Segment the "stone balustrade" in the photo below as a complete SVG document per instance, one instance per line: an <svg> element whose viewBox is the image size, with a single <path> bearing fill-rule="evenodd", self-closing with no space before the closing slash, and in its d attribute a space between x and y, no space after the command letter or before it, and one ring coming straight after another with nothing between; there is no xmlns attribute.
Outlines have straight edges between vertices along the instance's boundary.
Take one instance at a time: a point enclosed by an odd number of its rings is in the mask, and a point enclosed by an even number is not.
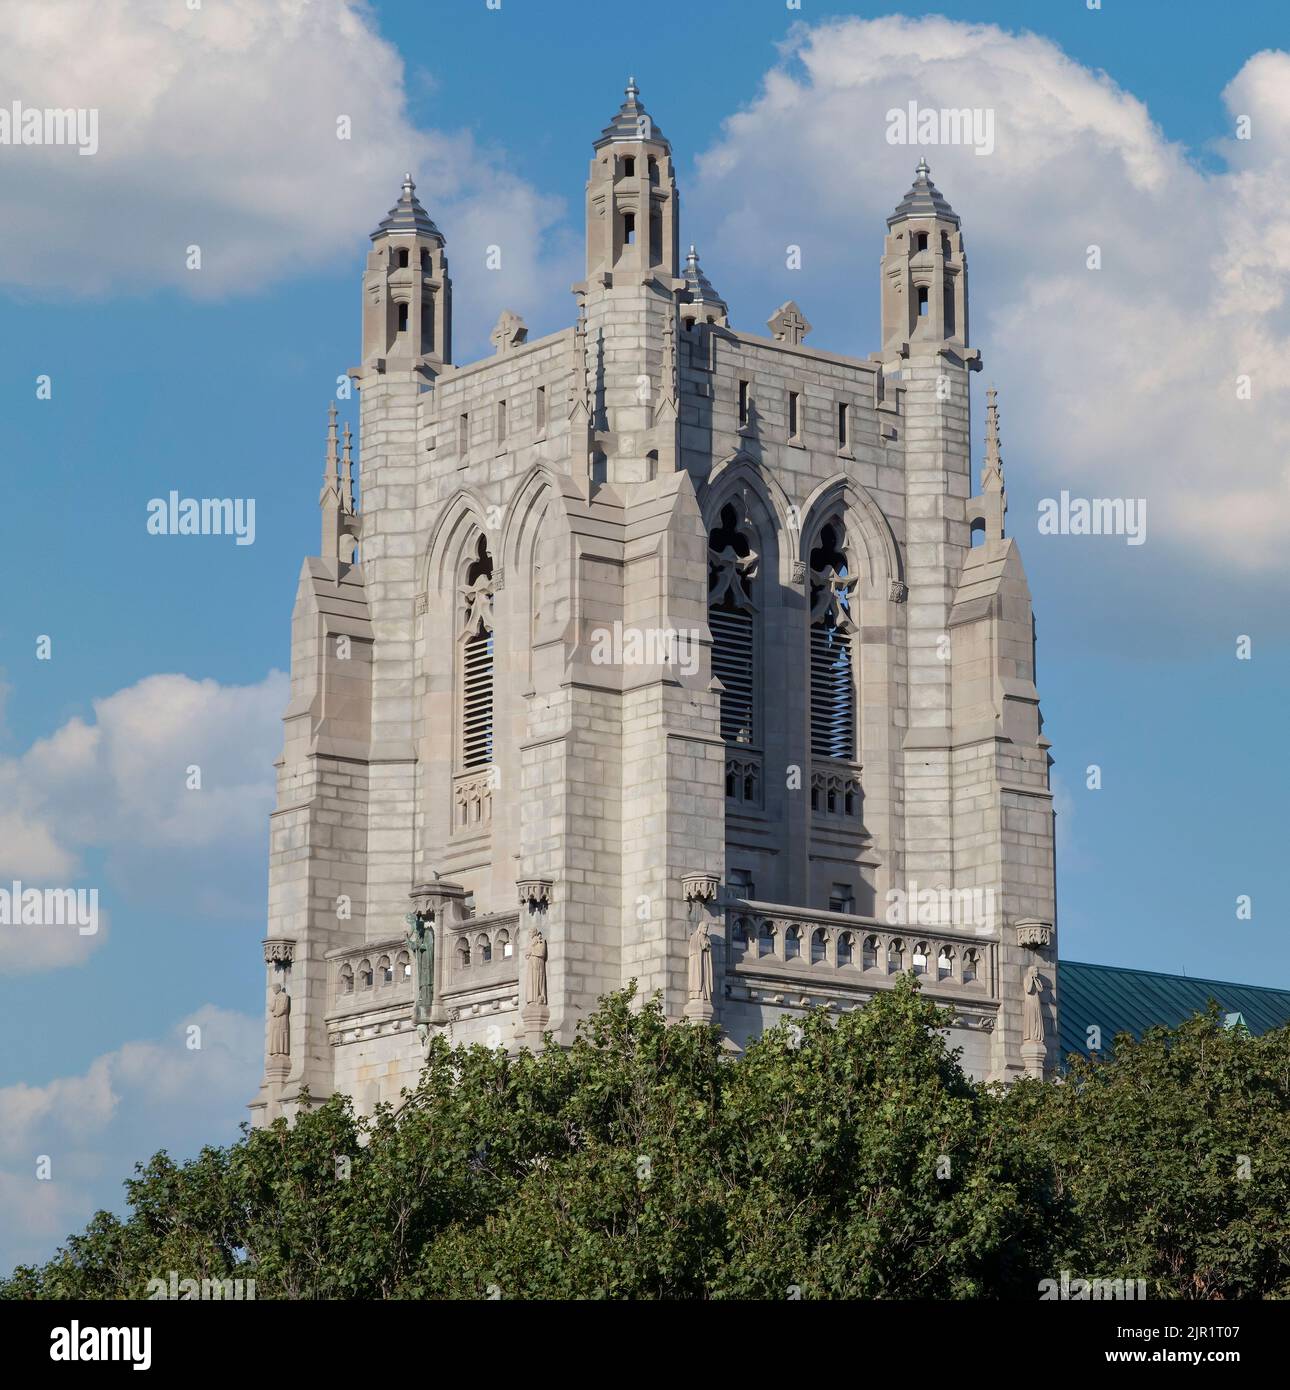
<svg viewBox="0 0 1290 1390"><path fill-rule="evenodd" d="M735 975L774 974L781 978L879 987L893 985L900 974L912 971L929 990L965 991L983 998L997 998L998 938L942 928L892 926L871 918L748 900L729 904L726 913L731 969Z"/></svg>
<svg viewBox="0 0 1290 1390"><path fill-rule="evenodd" d="M445 998L464 991L519 982L519 934L521 911L517 909L471 918L450 928L443 946L447 953L442 976Z"/></svg>

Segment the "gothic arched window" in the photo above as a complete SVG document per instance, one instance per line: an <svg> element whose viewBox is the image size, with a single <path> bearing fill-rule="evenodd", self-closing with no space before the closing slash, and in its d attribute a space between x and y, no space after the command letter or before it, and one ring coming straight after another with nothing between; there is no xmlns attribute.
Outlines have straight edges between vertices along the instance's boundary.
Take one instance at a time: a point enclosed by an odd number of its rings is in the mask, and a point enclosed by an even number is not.
<svg viewBox="0 0 1290 1390"><path fill-rule="evenodd" d="M721 511L719 525L709 533L709 623L712 635L712 672L724 686L719 710L722 739L731 744L753 744L756 740L757 713L755 696L757 667L756 636L756 608L752 592L758 558L747 536L739 527L735 506L728 504Z"/></svg>
<svg viewBox="0 0 1290 1390"><path fill-rule="evenodd" d="M853 659L853 642L855 630L854 595L856 580L840 542L842 527L836 519L822 527L817 545L810 554L811 607L810 648L810 727L812 756L836 759L855 758L855 701Z"/></svg>
<svg viewBox="0 0 1290 1390"><path fill-rule="evenodd" d="M464 582L459 591L462 602L460 681L460 759L463 770L486 766L494 760L494 672L493 565L485 537L481 535L465 569Z"/></svg>

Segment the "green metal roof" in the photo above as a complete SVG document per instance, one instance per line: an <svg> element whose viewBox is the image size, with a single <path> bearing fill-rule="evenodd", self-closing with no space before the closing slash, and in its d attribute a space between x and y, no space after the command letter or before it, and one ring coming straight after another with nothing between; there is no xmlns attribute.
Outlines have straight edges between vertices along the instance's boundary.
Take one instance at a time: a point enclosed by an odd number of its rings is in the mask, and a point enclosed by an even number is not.
<svg viewBox="0 0 1290 1390"><path fill-rule="evenodd" d="M1239 1014L1249 1032L1259 1034L1290 1022L1290 990L1218 981L1062 960L1057 967L1060 1017L1060 1039L1062 1058L1074 1052L1088 1055L1087 1029L1095 1024L1101 1031L1103 1052L1109 1052L1115 1034L1127 1031L1138 1037L1152 1025L1175 1026L1196 1013L1205 1011L1211 998L1218 1003L1220 1014Z"/></svg>

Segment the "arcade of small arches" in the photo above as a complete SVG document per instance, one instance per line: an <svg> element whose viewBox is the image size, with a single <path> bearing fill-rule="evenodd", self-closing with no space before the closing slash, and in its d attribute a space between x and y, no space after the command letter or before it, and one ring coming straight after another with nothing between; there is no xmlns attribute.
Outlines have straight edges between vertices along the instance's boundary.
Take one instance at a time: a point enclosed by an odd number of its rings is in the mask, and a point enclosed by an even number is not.
<svg viewBox="0 0 1290 1390"><path fill-rule="evenodd" d="M891 976L909 972L927 982L985 988L985 959L980 948L899 936L853 928L793 922L781 923L766 917L740 914L733 917L730 936L733 960L737 967L741 962L800 962L814 966L855 969L858 973Z"/></svg>

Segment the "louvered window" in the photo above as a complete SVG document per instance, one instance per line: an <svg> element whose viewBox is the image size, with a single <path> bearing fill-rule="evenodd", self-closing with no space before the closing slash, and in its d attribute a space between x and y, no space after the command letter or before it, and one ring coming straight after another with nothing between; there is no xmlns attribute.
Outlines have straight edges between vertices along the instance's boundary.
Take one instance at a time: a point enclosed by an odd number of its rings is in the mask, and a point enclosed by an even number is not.
<svg viewBox="0 0 1290 1390"><path fill-rule="evenodd" d="M493 759L493 671L494 639L491 631L467 639L464 649L463 724L463 768L468 769L491 763Z"/></svg>
<svg viewBox="0 0 1290 1390"><path fill-rule="evenodd" d="M811 629L811 730L813 755L848 760L854 756L854 696L851 663L851 637L839 630L831 619L825 623L815 623Z"/></svg>
<svg viewBox="0 0 1290 1390"><path fill-rule="evenodd" d="M461 636L461 767L466 770L488 765L494 760L494 653L492 563L485 537L481 536L465 572L463 626Z"/></svg>
<svg viewBox="0 0 1290 1390"><path fill-rule="evenodd" d="M854 620L851 610L854 581L850 575L846 556L837 542L842 527L833 522L821 529L820 544L811 552L812 616L810 635L811 752L814 757L852 760L855 756L855 694L853 664L853 642Z"/></svg>
<svg viewBox="0 0 1290 1390"><path fill-rule="evenodd" d="M756 618L751 591L757 558L746 535L739 528L735 508L729 504L721 511L720 524L709 533L709 624L712 637L712 670L724 687L721 697L720 722L722 738L729 744L752 745L757 739L756 680Z"/></svg>
<svg viewBox="0 0 1290 1390"><path fill-rule="evenodd" d="M712 658L713 674L723 683L720 712L721 734L727 743L750 744L754 739L753 651L754 645L753 614L731 608L718 608L710 610L709 619L713 639Z"/></svg>

